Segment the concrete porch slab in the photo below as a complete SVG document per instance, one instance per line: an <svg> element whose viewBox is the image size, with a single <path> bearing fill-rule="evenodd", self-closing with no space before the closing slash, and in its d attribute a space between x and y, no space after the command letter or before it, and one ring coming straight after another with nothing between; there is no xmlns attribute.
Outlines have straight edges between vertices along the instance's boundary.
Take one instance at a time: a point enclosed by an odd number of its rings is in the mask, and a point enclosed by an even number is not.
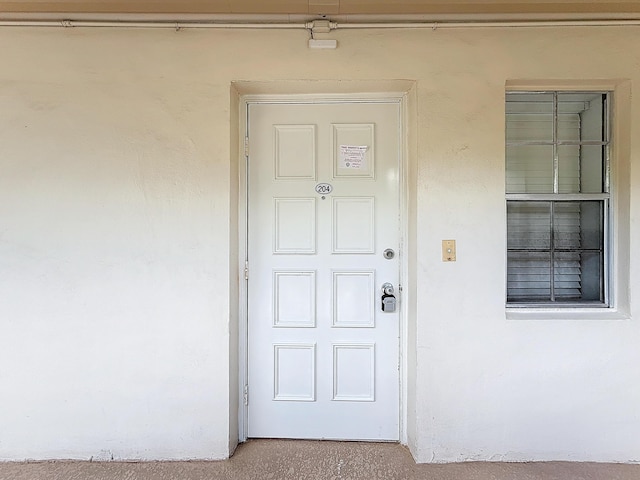
<svg viewBox="0 0 640 480"><path fill-rule="evenodd" d="M640 465L560 462L506 463L472 462L452 464L415 464L409 451L401 445L389 443L277 440L251 440L239 446L232 459L221 461L146 462L100 462L72 461L16 462L0 463L0 479L25 480L115 480L176 480L247 479L272 480L358 480L363 479L405 480L418 479L441 480L532 480L536 479L555 480L640 480Z"/></svg>

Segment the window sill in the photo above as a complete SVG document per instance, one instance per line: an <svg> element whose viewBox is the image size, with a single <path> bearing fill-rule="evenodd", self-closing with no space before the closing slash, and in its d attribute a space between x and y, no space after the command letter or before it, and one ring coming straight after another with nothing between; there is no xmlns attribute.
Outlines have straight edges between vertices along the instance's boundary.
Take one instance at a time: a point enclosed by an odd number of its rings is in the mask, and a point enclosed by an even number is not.
<svg viewBox="0 0 640 480"><path fill-rule="evenodd" d="M622 312L616 309L610 308L514 308L506 307L506 320L566 320L573 321L626 320L630 320L630 315L626 312Z"/></svg>

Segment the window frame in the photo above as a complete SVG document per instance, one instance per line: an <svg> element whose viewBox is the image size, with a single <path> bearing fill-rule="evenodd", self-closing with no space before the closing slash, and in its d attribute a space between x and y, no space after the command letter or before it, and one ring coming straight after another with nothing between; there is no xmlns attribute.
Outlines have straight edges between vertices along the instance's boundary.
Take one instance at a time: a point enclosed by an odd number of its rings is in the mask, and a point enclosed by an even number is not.
<svg viewBox="0 0 640 480"><path fill-rule="evenodd" d="M545 202L550 204L550 227L553 231L554 213L554 204L566 202L596 201L601 205L602 255L600 276L601 288L601 300L567 301L559 301L555 298L554 287L554 279L556 275L554 260L553 232L551 234L551 244L548 251L550 256L549 301L509 301L508 257L506 258L505 279L505 302L507 309L559 310L576 309L609 309L613 308L612 293L613 262L612 241L613 224L612 219L612 209L611 160L613 147L613 114L614 90L610 88L599 88L537 89L507 89L505 96L505 129L508 117L507 105L509 94L529 94L552 95L552 140L527 140L509 141L505 130L504 141L505 149L505 211L510 202ZM519 146L548 146L552 147L553 163L553 193L508 193L506 184L507 176L507 148ZM561 193L559 183L559 149L563 146L598 146L602 148L601 162L602 174L602 193ZM603 95L602 118L602 140L568 140L559 138L559 96L572 93ZM518 251L523 249L508 249L508 229L505 233L507 238L506 257L513 251Z"/></svg>

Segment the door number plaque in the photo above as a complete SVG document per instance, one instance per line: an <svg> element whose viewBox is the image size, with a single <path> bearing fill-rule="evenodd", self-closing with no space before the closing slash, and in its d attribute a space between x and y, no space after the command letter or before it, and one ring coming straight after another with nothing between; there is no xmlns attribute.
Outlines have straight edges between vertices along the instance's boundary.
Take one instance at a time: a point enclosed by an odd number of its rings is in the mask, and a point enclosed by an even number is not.
<svg viewBox="0 0 640 480"><path fill-rule="evenodd" d="M333 187L331 184L327 183L319 183L315 186L315 190L317 194L324 195L329 194L333 191Z"/></svg>

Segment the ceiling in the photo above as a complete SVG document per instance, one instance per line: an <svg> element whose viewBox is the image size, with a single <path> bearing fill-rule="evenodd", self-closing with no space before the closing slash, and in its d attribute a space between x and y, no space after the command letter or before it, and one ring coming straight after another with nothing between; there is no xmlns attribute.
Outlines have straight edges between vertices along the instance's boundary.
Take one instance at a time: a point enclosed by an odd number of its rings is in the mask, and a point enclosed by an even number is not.
<svg viewBox="0 0 640 480"><path fill-rule="evenodd" d="M605 18L634 17L640 15L640 1L610 0L386 0L56 0L0 0L0 14L46 14L138 14L203 15L286 15L368 16L419 15L449 16L472 15L499 16L503 15L564 17L581 16Z"/></svg>

